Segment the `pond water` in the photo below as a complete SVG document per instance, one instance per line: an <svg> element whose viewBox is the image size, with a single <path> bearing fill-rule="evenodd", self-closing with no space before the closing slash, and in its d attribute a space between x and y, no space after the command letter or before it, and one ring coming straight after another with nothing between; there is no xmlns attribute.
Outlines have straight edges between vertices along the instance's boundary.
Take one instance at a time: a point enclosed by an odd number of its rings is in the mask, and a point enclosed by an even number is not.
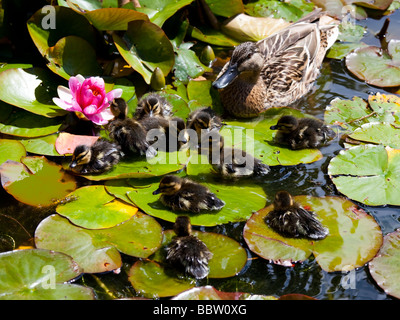
<svg viewBox="0 0 400 320"><path fill-rule="evenodd" d="M349 273L334 272L330 273L323 271L313 258L292 267L284 267L263 260L248 250L248 263L238 276L226 279L204 279L198 282L198 286L211 285L219 290L248 292L257 294L278 296L291 293L301 293L320 299L369 299L373 300L392 299L375 284L366 266ZM289 189L293 195L305 194L315 196L339 195L326 173L329 161L343 148L337 140L321 150L324 158L311 164L283 167L272 167L272 173L264 182L260 182L268 195L282 189ZM325 108L333 98L352 99L355 95L365 99L371 94L385 91L368 85L352 76L347 72L343 61L331 60L324 62L321 75L317 81L312 92L295 106L303 112L323 119ZM40 210L19 203L1 188L0 193L0 251L5 251L21 245L32 245L32 237L39 222L47 216L55 212L53 208ZM128 281L126 272L135 259L127 256L123 256L124 266L120 274L110 273L84 276L76 282L93 287L99 299L121 298L135 296L134 290ZM374 217L382 229L384 235L400 227L400 209L391 206L373 207L357 204ZM242 235L244 222L208 227L196 228L202 231L216 232L227 235L236 240L245 248L247 247ZM368 44L378 45L379 41L373 35L381 29L386 17L378 19L369 18L357 23L368 27L369 34L362 40ZM400 39L400 12L398 10L390 16L391 21L387 37ZM157 219L165 229L170 229L173 224ZM6 235L11 235L15 242L10 237Z"/></svg>

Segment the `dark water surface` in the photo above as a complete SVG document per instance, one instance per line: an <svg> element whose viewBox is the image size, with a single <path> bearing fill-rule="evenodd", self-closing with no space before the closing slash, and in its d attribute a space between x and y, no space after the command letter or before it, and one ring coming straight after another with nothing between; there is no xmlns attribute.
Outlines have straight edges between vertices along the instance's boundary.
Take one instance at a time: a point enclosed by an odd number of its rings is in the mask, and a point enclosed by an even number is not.
<svg viewBox="0 0 400 320"><path fill-rule="evenodd" d="M211 285L221 291L239 291L257 294L278 296L291 293L301 293L320 299L347 299L372 300L393 299L377 286L365 266L347 274L340 272L328 273L322 270L312 257L303 263L290 267L279 266L260 258L248 251L249 261L239 275L226 279L205 279L200 281L198 285ZM338 141L334 142L321 150L324 156L321 160L310 164L286 167L273 167L271 176L264 182L260 182L268 195L282 189L286 189L294 195L306 194L314 196L339 195L326 172L330 160L343 148ZM349 74L344 65L344 61L329 60L324 63L321 75L312 91L296 107L302 111L323 119L325 108L334 98L351 99L355 96L367 99L369 94L387 91L367 85ZM37 225L43 219L54 212L54 208L41 210L20 204L0 188L0 251L6 251L18 246L32 244L32 238ZM77 282L94 287L99 299L130 297L136 295L127 278L126 271L135 259L124 255L124 267L119 275L111 273L96 275L85 275ZM358 204L376 219L382 230L384 235L400 227L400 209L394 206L374 207ZM216 232L227 235L236 240L245 248L248 248L242 236L244 222L199 229L203 231ZM368 32L362 41L372 45L379 45L378 39L374 36L382 27L385 17L378 19L368 19L356 23L368 27ZM398 9L394 14L389 16L391 20L388 32L388 38L400 39L400 13ZM158 220L165 229L171 229L172 223ZM6 235L11 235L14 240Z"/></svg>

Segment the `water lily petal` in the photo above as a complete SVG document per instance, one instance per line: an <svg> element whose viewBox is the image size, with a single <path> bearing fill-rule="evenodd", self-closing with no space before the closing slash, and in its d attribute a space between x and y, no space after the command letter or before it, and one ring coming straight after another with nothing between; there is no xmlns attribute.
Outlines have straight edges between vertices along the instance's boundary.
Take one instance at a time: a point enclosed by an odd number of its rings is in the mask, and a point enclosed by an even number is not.
<svg viewBox="0 0 400 320"><path fill-rule="evenodd" d="M100 92L104 92L105 88L105 84L103 78L99 77L91 77L87 79L86 78L82 85L90 87L92 90L92 88L96 88Z"/></svg>
<svg viewBox="0 0 400 320"><path fill-rule="evenodd" d="M95 105L90 105L88 106L83 109L83 113L87 116L96 114L98 113L97 108L97 106Z"/></svg>
<svg viewBox="0 0 400 320"><path fill-rule="evenodd" d="M81 85L84 80L84 78L83 77L79 75L81 77L75 76L77 77L70 77L69 82L69 87L71 91L72 95L74 95L76 98L77 93L79 93L79 89L81 88Z"/></svg>
<svg viewBox="0 0 400 320"><path fill-rule="evenodd" d="M114 118L114 116L109 108L105 110L100 113L100 115L103 119L108 121Z"/></svg>
<svg viewBox="0 0 400 320"><path fill-rule="evenodd" d="M82 86L80 95L78 98L78 102L83 110L86 106L88 106L92 105L93 98L94 98L92 90L84 87L83 88Z"/></svg>
<svg viewBox="0 0 400 320"><path fill-rule="evenodd" d="M108 123L108 121L102 118L100 114L94 114L92 115L86 115L89 120L98 125L104 125Z"/></svg>
<svg viewBox="0 0 400 320"><path fill-rule="evenodd" d="M114 99L119 98L122 96L123 90L119 88L112 90L106 94L106 97L108 101L112 102Z"/></svg>
<svg viewBox="0 0 400 320"><path fill-rule="evenodd" d="M58 95L60 99L66 101L67 103L71 103L73 98L73 96L70 89L67 88L63 86L58 86L57 91Z"/></svg>
<svg viewBox="0 0 400 320"><path fill-rule="evenodd" d="M55 104L61 108L68 111L73 111L69 109L73 108L72 107L72 104L65 101L59 98L54 98L52 99Z"/></svg>

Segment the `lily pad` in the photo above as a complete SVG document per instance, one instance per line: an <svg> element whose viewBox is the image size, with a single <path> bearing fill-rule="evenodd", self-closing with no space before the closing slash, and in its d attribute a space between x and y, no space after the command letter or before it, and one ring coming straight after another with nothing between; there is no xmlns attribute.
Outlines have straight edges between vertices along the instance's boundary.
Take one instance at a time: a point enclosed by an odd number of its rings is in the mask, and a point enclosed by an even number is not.
<svg viewBox="0 0 400 320"><path fill-rule="evenodd" d="M92 136L76 135L65 132L61 132L57 138L55 142L55 147L57 151L60 155L72 154L77 146L80 145L86 145L90 146L95 143L98 139L100 137L96 136Z"/></svg>
<svg viewBox="0 0 400 320"><path fill-rule="evenodd" d="M172 298L172 300L277 300L277 298L273 296L256 295L242 292L228 292L220 291L209 285L202 287L196 287L183 292L179 294Z"/></svg>
<svg viewBox="0 0 400 320"><path fill-rule="evenodd" d="M354 200L373 206L390 204L395 205L400 205L400 150L380 145L371 145L367 144L353 147L347 150L342 150L330 163L328 169L328 173L339 192Z"/></svg>
<svg viewBox="0 0 400 320"><path fill-rule="evenodd" d="M93 289L79 285L67 283L66 282L79 276L82 271L73 259L65 254L39 249L31 249L0 253L0 300L90 300L94 299L94 294Z"/></svg>
<svg viewBox="0 0 400 320"><path fill-rule="evenodd" d="M222 200L227 204L218 212L206 212L199 214L194 214L179 212L173 212L162 204L158 197L151 193L158 188L159 182L153 183L149 187L137 188L128 193L128 196L135 205L148 214L167 221L174 222L177 216L182 214L189 215L193 225L212 226L230 222L243 221L249 218L253 210L257 210L265 205L266 197L262 187L251 185L225 184L218 182L210 182L206 183L201 181L199 182L206 186ZM246 201L242 202L245 197Z"/></svg>
<svg viewBox="0 0 400 320"><path fill-rule="evenodd" d="M49 161L43 156L23 157L20 162L8 160L0 166L1 179L1 183L4 189L19 201L37 207L53 205L57 200L62 200L65 196L76 188L76 183L73 177L67 173L58 165Z"/></svg>
<svg viewBox="0 0 400 320"><path fill-rule="evenodd" d="M365 143L379 144L393 148L400 149L400 129L393 126L387 123L382 123L368 123L363 125L357 129L351 134L348 136L352 139Z"/></svg>
<svg viewBox="0 0 400 320"><path fill-rule="evenodd" d="M400 275L399 271L400 255L399 247L400 241L400 230L397 230L386 235L383 240L383 245L375 258L369 262L369 270L372 276L380 288L381 287L385 292L385 293L397 298L400 298L400 286L399 279Z"/></svg>
<svg viewBox="0 0 400 320"><path fill-rule="evenodd" d="M244 9L243 5L242 0L205 0L205 1L211 10L215 15L218 15L224 17L230 17L240 13L243 13Z"/></svg>
<svg viewBox="0 0 400 320"><path fill-rule="evenodd" d="M5 161L9 160L17 162L20 162L22 157L26 156L26 151L24 145L19 142L20 141L5 139L0 139L0 164L4 163Z"/></svg>
<svg viewBox="0 0 400 320"><path fill-rule="evenodd" d="M101 8L84 13L84 15L93 25L97 29L102 31L121 30L128 30L128 23L134 20L148 20L148 16L140 12L133 10L121 8Z"/></svg>
<svg viewBox="0 0 400 320"><path fill-rule="evenodd" d="M46 136L42 137L32 138L20 139L19 141L25 148L27 152L33 153L38 155L55 156L60 156L60 154L56 151L55 144L58 135L56 134Z"/></svg>
<svg viewBox="0 0 400 320"><path fill-rule="evenodd" d="M39 68L25 69L18 68L16 69L9 69L0 73L0 99L7 103L26 110L30 112L50 118L58 116L64 115L68 112L53 104L52 99L55 95L51 87L50 79L44 70Z"/></svg>
<svg viewBox="0 0 400 320"><path fill-rule="evenodd" d="M397 53L400 49L400 40L390 40L387 52L385 52L380 48L372 46L360 48L357 49L346 57L346 66L350 71L353 74L360 79L365 81L369 84L380 87L395 87L400 85L400 57Z"/></svg>
<svg viewBox="0 0 400 320"><path fill-rule="evenodd" d="M265 219L269 212L274 209L272 204L252 215L245 225L243 236L251 251L266 259L282 265L291 266L293 262L303 261L313 254L316 260L323 270L328 272L350 270L362 266L374 257L382 244L382 232L374 218L348 200L338 197L324 197L320 198L308 196L295 196L295 201L299 203L304 207L315 212L322 224L329 229L329 234L325 239L316 241L306 239L284 238L267 226Z"/></svg>
<svg viewBox="0 0 400 320"><path fill-rule="evenodd" d="M76 225L90 229L98 229L114 227L118 224L128 220L137 213L138 209L135 207L119 200L108 194L105 190L103 185L95 185L91 186L82 187L69 194L68 198L72 200L64 204L57 205L56 211L61 215L67 218Z"/></svg>
<svg viewBox="0 0 400 320"><path fill-rule="evenodd" d="M122 264L120 252L132 256L142 258L146 258L159 249L162 239L162 228L154 219L141 213L138 213L130 219L118 225L111 228L95 230L84 229L73 224L67 219L55 214L48 217L40 223L35 232L35 243L38 248L43 248L60 252L70 255L79 265L85 273L93 273L104 272L118 269Z"/></svg>
<svg viewBox="0 0 400 320"><path fill-rule="evenodd" d="M151 75L155 68L159 67L165 76L170 72L175 62L175 59L173 47L170 41L161 28L151 22L143 20L137 20L129 22L127 30L122 38L115 34L113 34L114 43L121 55L129 64L133 69L142 75L146 83L150 84Z"/></svg>

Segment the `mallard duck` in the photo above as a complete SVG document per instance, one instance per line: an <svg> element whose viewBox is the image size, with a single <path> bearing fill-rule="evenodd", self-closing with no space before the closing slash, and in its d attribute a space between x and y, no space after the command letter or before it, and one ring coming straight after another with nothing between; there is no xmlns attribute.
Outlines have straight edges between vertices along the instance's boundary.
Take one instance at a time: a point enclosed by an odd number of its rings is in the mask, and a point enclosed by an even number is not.
<svg viewBox="0 0 400 320"><path fill-rule="evenodd" d="M305 209L300 205L294 201L293 197L286 191L280 191L276 193L273 206L275 206L273 210L269 212L266 218L266 223L275 231L284 237L301 238L307 238L317 240L323 239L329 234L328 229L323 226L314 213Z"/></svg>
<svg viewBox="0 0 400 320"><path fill-rule="evenodd" d="M197 143L201 142L201 137L202 133L206 133L212 131L219 131L223 124L221 118L209 107L204 107L197 109L189 114L187 121L187 129L191 129L195 131L197 135Z"/></svg>
<svg viewBox="0 0 400 320"><path fill-rule="evenodd" d="M113 166L119 162L123 155L120 146L114 143L110 142L106 140L98 139L92 146L84 145L78 145L73 152L72 159L69 166L73 171L83 174L87 174L100 173L110 170Z"/></svg>
<svg viewBox="0 0 400 320"><path fill-rule="evenodd" d="M181 178L173 175L166 175L161 180L158 189L153 192L153 195L161 194L160 200L165 206L170 208L174 211L187 211L195 213L198 213L202 211L214 211L222 209L226 203L220 199L206 187L198 183L185 178Z"/></svg>
<svg viewBox="0 0 400 320"><path fill-rule="evenodd" d="M134 114L134 118L139 120L146 116L146 115L151 116L149 117L158 115L159 116L168 117L172 116L172 107L170 103L165 98L160 95L156 93L150 93L144 97L139 100L136 110Z"/></svg>
<svg viewBox="0 0 400 320"><path fill-rule="evenodd" d="M308 148L319 148L326 144L327 142L335 137L336 133L322 121L318 119L306 118L302 118L298 119L290 115L285 115L279 119L276 125L270 127L271 130L277 130L277 134L274 138L274 142L281 145L285 145L294 150Z"/></svg>
<svg viewBox="0 0 400 320"><path fill-rule="evenodd" d="M128 110L128 105L126 101L122 98L115 98L110 105L110 109L113 115L114 115L114 119L125 119L127 118Z"/></svg>
<svg viewBox="0 0 400 320"><path fill-rule="evenodd" d="M204 278L208 275L209 271L208 263L213 255L201 240L191 234L192 232L190 218L186 216L178 216L175 221L173 228L176 235L169 244L166 249L167 253L166 260L170 265L183 272L198 279Z"/></svg>
<svg viewBox="0 0 400 320"><path fill-rule="evenodd" d="M229 148L224 146L224 138L218 134L216 135L211 135L207 138L209 142L208 147L208 156L209 162L220 175L225 178L236 178L254 176L264 176L270 172L269 166L263 163L258 159L254 157L250 154L243 150L235 148Z"/></svg>
<svg viewBox="0 0 400 320"><path fill-rule="evenodd" d="M223 68L213 83L214 88L219 89L220 97L225 110L233 116L244 118L254 117L271 107L287 106L295 102L308 92L319 74L319 70L326 52L336 40L338 33L337 25L321 25L320 20L322 14L320 10L315 10L299 21L258 42L245 42L237 46L234 50L230 60Z"/></svg>

